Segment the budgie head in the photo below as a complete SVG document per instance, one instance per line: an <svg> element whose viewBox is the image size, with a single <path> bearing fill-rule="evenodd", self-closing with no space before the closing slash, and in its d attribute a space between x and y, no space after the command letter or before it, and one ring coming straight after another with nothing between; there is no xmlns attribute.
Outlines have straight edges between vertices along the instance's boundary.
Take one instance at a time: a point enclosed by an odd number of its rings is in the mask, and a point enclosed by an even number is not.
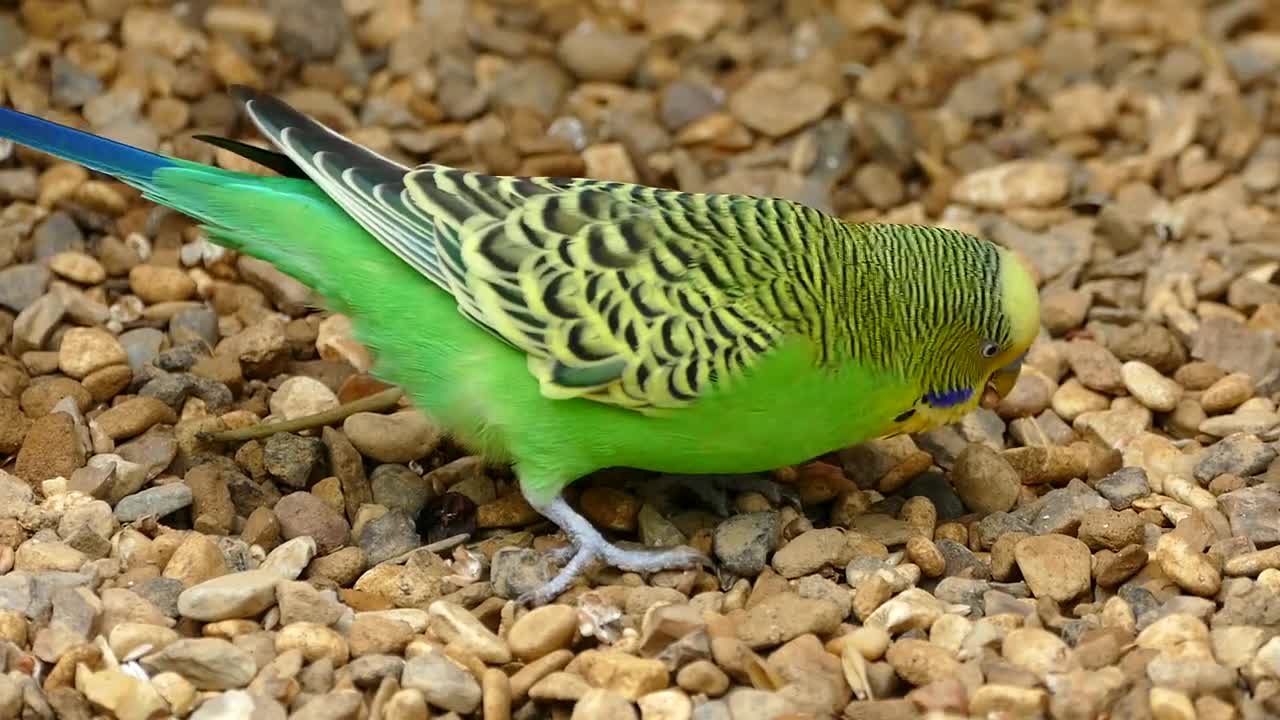
<svg viewBox="0 0 1280 720"><path fill-rule="evenodd" d="M916 388L916 404L898 418L897 432L917 432L955 421L978 406L992 407L1011 392L1019 377L1022 363L1040 328L1039 296L1034 274L1026 260L1012 251L965 233L947 229L882 225L871 232L890 242L872 242L868 260L886 269L888 305L881 305L892 320L872 329L864 322L860 352L880 355ZM883 302L874 282L849 289L856 305Z"/></svg>

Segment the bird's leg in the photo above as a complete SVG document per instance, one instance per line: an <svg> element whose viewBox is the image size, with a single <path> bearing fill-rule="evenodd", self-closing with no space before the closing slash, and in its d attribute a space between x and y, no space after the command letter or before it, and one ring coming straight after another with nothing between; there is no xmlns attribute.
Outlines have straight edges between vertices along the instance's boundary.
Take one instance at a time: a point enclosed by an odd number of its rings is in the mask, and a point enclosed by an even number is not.
<svg viewBox="0 0 1280 720"><path fill-rule="evenodd" d="M595 561L599 560L625 571L649 573L673 569L685 569L701 566L711 567L711 561L706 555L688 547L657 549L626 550L610 543L588 520L572 508L560 495L547 502L536 503L530 498L531 505L565 532L572 546L551 551L557 563L568 560L558 574L542 586L519 597L516 602L536 606L546 604L567 590Z"/></svg>
<svg viewBox="0 0 1280 720"><path fill-rule="evenodd" d="M653 494L663 497L670 497L672 486L679 486L695 496L719 516L726 517L732 513L732 496L741 492L757 492L776 505L787 503L797 508L801 506L799 495L794 488L789 485L777 482L762 474L732 474L728 475L663 475L650 482L648 490Z"/></svg>

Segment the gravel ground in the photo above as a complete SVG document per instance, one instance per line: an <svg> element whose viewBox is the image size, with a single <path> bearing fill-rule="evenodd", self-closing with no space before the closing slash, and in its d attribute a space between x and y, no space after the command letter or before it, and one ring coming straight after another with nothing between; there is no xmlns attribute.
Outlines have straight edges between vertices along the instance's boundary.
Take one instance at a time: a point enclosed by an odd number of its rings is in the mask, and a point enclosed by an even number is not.
<svg viewBox="0 0 1280 720"><path fill-rule="evenodd" d="M228 82L264 87L374 149L410 164L429 160L500 173L580 175L791 197L854 219L937 223L976 232L1028 255L1041 279L1044 328L1015 390L1000 407L926 434L869 443L772 474L800 506L752 489L690 503L659 479L619 470L575 484L570 499L614 537L657 546L685 542L714 553L721 569L638 576L604 568L553 605L529 611L507 600L552 573L538 550L563 542L521 499L508 468L483 466L412 411L389 402L319 428L223 443L201 434L303 416L356 399L386 397L345 317L319 312L309 290L264 263L210 246L188 221L119 184L6 143L0 157L0 713L1 718L233 719L622 718L677 720L1000 718L1219 720L1280 717L1280 283L1280 16L1269 2L1032 2L869 0L281 0L167 3L123 0L23 0L0 11L0 83L6 104L162 152L238 168L246 162L191 138L202 131L258 141L223 91Z"/></svg>

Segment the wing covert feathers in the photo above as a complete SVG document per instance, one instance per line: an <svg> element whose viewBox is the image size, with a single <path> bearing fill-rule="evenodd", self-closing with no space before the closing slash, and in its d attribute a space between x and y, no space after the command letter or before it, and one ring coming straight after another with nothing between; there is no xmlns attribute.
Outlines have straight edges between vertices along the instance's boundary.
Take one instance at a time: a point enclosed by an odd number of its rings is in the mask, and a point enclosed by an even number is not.
<svg viewBox="0 0 1280 720"><path fill-rule="evenodd" d="M358 146L274 98L237 87L236 94L263 133L387 248L454 297L462 314L525 354L544 395L555 398L581 397L641 411L679 407L694 401L711 386L731 382L771 349L783 333L813 319L815 289L802 280L813 272L812 235L826 230L817 212L788 202L731 195L700 195L629 184L581 179L496 177L429 164L409 169Z"/></svg>

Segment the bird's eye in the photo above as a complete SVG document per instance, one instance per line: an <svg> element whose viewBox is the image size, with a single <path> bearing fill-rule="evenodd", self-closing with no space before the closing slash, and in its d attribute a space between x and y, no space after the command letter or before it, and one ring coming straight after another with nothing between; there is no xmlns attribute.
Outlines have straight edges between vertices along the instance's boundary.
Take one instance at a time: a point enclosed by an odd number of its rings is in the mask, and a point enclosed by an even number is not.
<svg viewBox="0 0 1280 720"><path fill-rule="evenodd" d="M983 357L989 359L995 357L999 351L999 347L996 343L989 341L984 341L980 348L980 352Z"/></svg>

